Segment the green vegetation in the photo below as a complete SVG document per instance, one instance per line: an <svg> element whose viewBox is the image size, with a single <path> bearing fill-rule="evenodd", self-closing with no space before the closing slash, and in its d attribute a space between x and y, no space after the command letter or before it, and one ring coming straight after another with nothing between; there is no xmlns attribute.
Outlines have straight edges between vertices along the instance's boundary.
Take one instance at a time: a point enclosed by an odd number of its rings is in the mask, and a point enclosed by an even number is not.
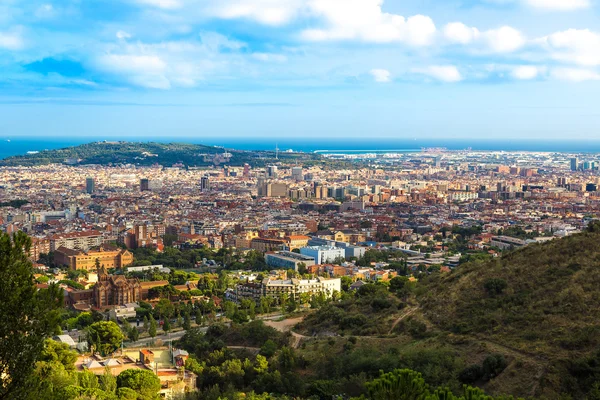
<svg viewBox="0 0 600 400"><path fill-rule="evenodd" d="M554 398L563 392L577 398L590 396L600 378L596 365L600 342L600 296L597 288L600 284L600 234L593 224L588 232L541 244L533 244L494 260L468 262L447 275L435 274L429 277L419 291L421 307L427 319L438 328L450 334L483 340L490 346L501 349L533 365L532 382L538 380L542 382L535 394ZM480 379L474 367L464 373L465 380L474 382ZM488 360L487 368L497 372L482 371L481 376L498 373L497 369L489 366L495 360Z"/></svg>
<svg viewBox="0 0 600 400"><path fill-rule="evenodd" d="M329 303L315 312L308 315L298 327L300 331L308 335L330 333L361 336L386 334L390 331L394 318L406 305L397 298L389 293L387 286L380 284L366 284L359 289L355 295L345 295L341 301Z"/></svg>
<svg viewBox="0 0 600 400"><path fill-rule="evenodd" d="M12 236L0 232L0 377L0 398L20 399L26 398L35 381L33 374L35 365L42 355L45 337L57 333L63 298L62 290L56 285L52 285L47 289L37 290L34 284L32 265L27 256L32 241L26 234L19 232Z"/></svg>
<svg viewBox="0 0 600 400"><path fill-rule="evenodd" d="M108 355L110 354L119 348L124 338L120 328L114 321L101 321L90 325L87 329L87 340L91 349L104 355Z"/></svg>
<svg viewBox="0 0 600 400"><path fill-rule="evenodd" d="M76 372L73 365L78 354L70 349L67 345L47 340L41 356L34 367L31 391L26 393L21 386L18 393L23 396L10 396L5 398L21 398L29 400L82 400L86 399L107 400L157 400L160 387L159 378L150 371L130 369L124 371L115 378L107 367L103 375L98 376L88 371Z"/></svg>
<svg viewBox="0 0 600 400"><path fill-rule="evenodd" d="M0 202L0 208L7 207L17 208L21 208L24 205L29 204L29 201L27 200L22 200L18 199L20 200L13 200L6 202Z"/></svg>
<svg viewBox="0 0 600 400"><path fill-rule="evenodd" d="M98 164L102 165L125 164L135 164L149 166L155 164L169 166L179 163L189 166L202 166L218 164L213 161L214 156L225 153L224 149L216 147L193 144L176 143L134 142L94 142L77 146L54 150L45 150L38 153L9 157L0 161L0 166L28 166L45 165L53 163L62 163L68 159L77 160L81 164ZM252 152L229 150L231 158L226 164L231 165L242 165L246 163L253 165L262 165L270 158L274 158L274 153L266 151ZM284 161L292 161L299 159L304 161L321 160L321 157L315 154L280 153L279 158Z"/></svg>

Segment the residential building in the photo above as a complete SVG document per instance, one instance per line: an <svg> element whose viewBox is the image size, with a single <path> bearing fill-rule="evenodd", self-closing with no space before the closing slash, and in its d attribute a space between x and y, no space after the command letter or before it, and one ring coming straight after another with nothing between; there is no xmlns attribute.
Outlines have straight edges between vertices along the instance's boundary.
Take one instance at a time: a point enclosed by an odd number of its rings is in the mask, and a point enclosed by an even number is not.
<svg viewBox="0 0 600 400"><path fill-rule="evenodd" d="M251 240L250 244L250 248L264 253L272 251L279 251L284 249L286 245L286 241L281 239L264 238L255 238Z"/></svg>
<svg viewBox="0 0 600 400"><path fill-rule="evenodd" d="M64 247L69 249L84 250L103 245L104 239L101 233L97 231L84 231L82 232L77 232L54 235L50 237L50 251L56 251L59 247Z"/></svg>
<svg viewBox="0 0 600 400"><path fill-rule="evenodd" d="M258 302L261 297L270 297L279 300L282 294L286 294L290 298L298 299L301 294L307 293L311 295L320 293L324 293L327 297L331 297L333 293L341 291L341 278L326 278L318 277L314 279L302 279L274 280L266 280L261 283L247 283L238 285L232 295L232 299L239 302L243 299L252 299Z"/></svg>

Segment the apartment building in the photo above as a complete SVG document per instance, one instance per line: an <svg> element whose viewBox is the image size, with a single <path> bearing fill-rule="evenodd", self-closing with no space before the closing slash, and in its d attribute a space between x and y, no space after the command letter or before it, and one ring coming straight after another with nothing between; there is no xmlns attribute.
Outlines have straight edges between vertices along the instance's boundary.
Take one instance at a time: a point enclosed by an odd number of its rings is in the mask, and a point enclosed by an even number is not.
<svg viewBox="0 0 600 400"><path fill-rule="evenodd" d="M95 247L100 247L103 243L104 239L101 233L97 231L87 231L83 232L74 232L70 233L53 235L50 239L50 247L51 251L55 251L59 248L62 247L75 250L86 250Z"/></svg>
<svg viewBox="0 0 600 400"><path fill-rule="evenodd" d="M334 291L341 292L341 278L335 278L330 279L326 278L318 277L314 279L301 279L273 280L267 280L260 283L251 283L241 284L237 286L232 294L232 299L239 302L243 299L252 299L258 302L261 297L270 297L278 300L282 294L286 294L290 299L293 298L297 299L303 293L313 294L324 293L327 297L331 297Z"/></svg>
<svg viewBox="0 0 600 400"><path fill-rule="evenodd" d="M253 238L250 243L250 248L264 253L266 252L283 250L286 246L286 241L282 239L266 238Z"/></svg>

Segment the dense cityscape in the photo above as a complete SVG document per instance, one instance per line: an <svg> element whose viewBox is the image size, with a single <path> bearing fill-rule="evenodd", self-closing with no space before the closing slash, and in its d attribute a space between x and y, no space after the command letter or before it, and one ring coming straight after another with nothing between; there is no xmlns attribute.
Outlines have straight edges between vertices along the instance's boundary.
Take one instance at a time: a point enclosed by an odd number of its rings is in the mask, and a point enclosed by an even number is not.
<svg viewBox="0 0 600 400"><path fill-rule="evenodd" d="M260 153L261 166L223 164L219 157L211 166L197 167L179 163L169 166L79 164L79 160L35 166L0 167L0 228L9 235L23 232L32 240L26 255L34 267L36 288L43 290L57 284L62 292L63 304L52 348L70 360L60 369L98 376L100 384L79 384L74 396L104 396L113 375L124 381L134 371L149 373L149 388L123 385L112 395L127 399L127 388L155 393L169 399L198 394L203 398L236 397L251 381L234 383L236 372L256 380L250 385L260 393L311 397L360 395L363 389L330 388L321 393L313 381L308 387L293 379L296 362L309 363L299 353L310 343L336 348L332 338L350 336L350 346L366 337L423 337L432 323L413 315L420 308L413 298L422 282L440 274L451 274L463 264L499 259L504 253L581 233L598 215L600 200L597 156L593 154L451 151L438 148L406 153L329 154L305 167L296 160L281 161L277 151L267 159ZM452 384L486 382L507 367L504 355L493 353L483 363L494 363L496 370L481 372L466 365ZM363 296L373 296L370 321L362 314L325 316L336 302L359 304ZM277 371L291 358L296 360L278 384L255 372L273 362ZM65 388L45 389L49 398L62 398ZM511 388L510 393L522 396L536 394L528 389ZM426 377L442 384L450 382L430 373ZM490 281L500 293L506 284ZM225 348L238 354L219 355Z"/></svg>

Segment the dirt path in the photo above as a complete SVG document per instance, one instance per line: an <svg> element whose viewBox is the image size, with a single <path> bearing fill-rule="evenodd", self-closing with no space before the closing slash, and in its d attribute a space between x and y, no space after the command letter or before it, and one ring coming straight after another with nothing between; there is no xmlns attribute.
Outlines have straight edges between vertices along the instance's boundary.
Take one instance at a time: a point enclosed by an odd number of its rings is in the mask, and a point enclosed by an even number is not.
<svg viewBox="0 0 600 400"><path fill-rule="evenodd" d="M540 385L541 379L547 371L549 360L545 357L541 355L532 354L516 348L508 346L496 341L479 337L475 335L472 337L479 342L485 344L491 351L511 356L515 359L523 359L536 366L534 377L535 384L531 386L529 396L534 397Z"/></svg>
<svg viewBox="0 0 600 400"><path fill-rule="evenodd" d="M393 331L398 324L403 320L412 314L420 308L418 307L411 307L407 309L406 309L402 315L395 320L388 334L392 334Z"/></svg>
<svg viewBox="0 0 600 400"><path fill-rule="evenodd" d="M294 326L301 322L304 318L304 316L295 318L287 319L281 321L277 321L269 320L263 321L264 325L272 327L281 332L287 332L291 331Z"/></svg>
<svg viewBox="0 0 600 400"><path fill-rule="evenodd" d="M264 321L264 324L274 328L281 332L291 332L292 338L290 345L292 348L297 349L300 345L303 339L308 338L308 337L297 333L291 330L292 328L303 320L304 316L295 318L287 319L280 321Z"/></svg>
<svg viewBox="0 0 600 400"><path fill-rule="evenodd" d="M292 331L290 331L290 332L292 336L292 340L290 344L292 348L297 349L300 345L303 339L309 338L307 337L309 336L305 336Z"/></svg>

